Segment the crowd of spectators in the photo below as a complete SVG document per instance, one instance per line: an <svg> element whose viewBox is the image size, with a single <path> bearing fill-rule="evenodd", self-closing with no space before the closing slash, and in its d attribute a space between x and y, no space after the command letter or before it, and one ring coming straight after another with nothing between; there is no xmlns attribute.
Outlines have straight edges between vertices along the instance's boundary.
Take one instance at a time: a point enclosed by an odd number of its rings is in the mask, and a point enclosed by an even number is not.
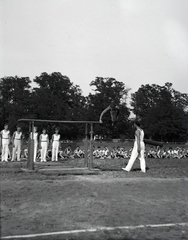
<svg viewBox="0 0 188 240"><path fill-rule="evenodd" d="M119 147L112 147L110 150L107 146L101 147L103 146L94 146L93 149L93 157L96 159L129 159L131 155L132 149L132 148L126 149L128 148L117 146ZM174 158L179 159L184 158L188 158L188 149L182 148L183 147L179 147L171 148L173 147L165 148L156 147L150 146L152 147L147 148L145 153L145 157L148 158ZM75 159L84 158L85 154L85 153L84 149L83 149L78 146L77 145L75 149L71 149L71 144L64 149L64 151L61 147L59 148L58 157L60 159ZM27 148L22 151L21 156L22 159L28 157L28 150ZM52 155L52 150L48 148L47 155L47 159L51 159ZM39 162L41 157L40 153L40 149L38 149L37 155L37 159ZM89 158L90 154L89 150L88 149L88 153L87 154ZM11 158L10 154L10 150L9 153L9 159Z"/></svg>
<svg viewBox="0 0 188 240"><path fill-rule="evenodd" d="M158 147L154 148L155 147L150 147L149 151L147 153L147 157L150 158L175 158L179 159L184 158L188 158L188 148L187 150L184 148L179 147L171 148L173 147L166 148L162 148Z"/></svg>
<svg viewBox="0 0 188 240"><path fill-rule="evenodd" d="M164 148L154 147L153 146L146 150L145 155L146 158L175 158L179 159L184 158L188 158L188 149L177 147L173 149L172 147L166 148ZM110 151L107 146L102 147L100 146L95 147L94 145L93 150L93 157L96 159L111 159L109 158L116 159L126 159L130 158L132 150L132 148L127 149L123 147L113 147ZM70 144L68 147L63 150L60 147L59 151L58 156L61 159L67 159L72 158L70 159L78 158L76 159L83 158L84 158L85 154L85 150L77 146L74 151L71 147ZM49 149L47 154L47 158L51 158L52 153L50 149ZM38 151L37 155L37 159L40 159L40 151ZM24 157L27 157L27 149L25 149ZM87 152L88 156L90 155L89 151Z"/></svg>
<svg viewBox="0 0 188 240"><path fill-rule="evenodd" d="M84 154L84 150L81 150L79 146L77 146L75 150L72 150L70 144L68 147L63 150L61 147L59 148L58 157L60 159L78 158L84 158L85 152ZM52 156L52 150L50 147L47 152L47 157L49 160ZM28 149L25 149L23 153L23 158L27 158L28 156ZM37 154L37 160L40 160L41 156L41 152L40 149L38 149Z"/></svg>
<svg viewBox="0 0 188 240"><path fill-rule="evenodd" d="M175 158L179 159L184 158L188 158L188 149L177 147L173 149L172 147L167 148L153 147L153 146L148 149L146 149L145 153L145 157L148 158ZM127 159L130 158L132 150L132 148L131 148L127 150L126 148L122 147L113 147L111 151L106 147L101 148L100 146L93 150L93 155L95 158L99 158L103 159L108 158L123 158Z"/></svg>

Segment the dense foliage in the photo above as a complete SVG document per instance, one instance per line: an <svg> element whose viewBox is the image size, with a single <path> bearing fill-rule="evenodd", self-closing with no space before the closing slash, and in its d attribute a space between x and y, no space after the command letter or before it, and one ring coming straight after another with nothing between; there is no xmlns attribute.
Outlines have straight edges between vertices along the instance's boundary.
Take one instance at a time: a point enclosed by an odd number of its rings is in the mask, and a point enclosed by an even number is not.
<svg viewBox="0 0 188 240"><path fill-rule="evenodd" d="M179 92L174 90L171 83L166 83L163 87L155 84L149 85L142 85L136 93L132 94L132 100L131 104L133 108L133 111L135 114L141 121L147 135L149 137L156 140L169 141L183 141L187 140L188 136L188 114L185 110L188 105L188 94L182 94Z"/></svg>
<svg viewBox="0 0 188 240"><path fill-rule="evenodd" d="M141 122L148 138L156 140L169 141L184 141L188 139L188 114L185 110L188 105L188 94L181 93L173 89L171 83L166 83L163 87L155 84L149 85L142 85L137 92L132 94L131 103L132 109L127 108L127 97L129 90L123 83L113 78L106 78L98 77L90 83L93 91L88 96L84 97L79 86L73 84L68 77L58 72L53 72L52 74L44 73L35 77L34 82L36 86L34 88L31 80L27 77L5 77L0 79L0 127L3 128L4 123L8 123L12 133L15 129L19 118L53 119L60 120L93 120L98 121L101 113L113 100L119 107L120 113L118 121L116 125L112 126L111 121L110 112L106 113L103 118L103 124L95 125L94 129L94 133L107 138L133 138L132 123L129 118L131 110ZM62 133L63 139L75 139L84 137L84 125L59 124ZM46 126L50 134L54 131L55 124L38 124L39 130ZM28 124L22 123L23 132L28 133Z"/></svg>

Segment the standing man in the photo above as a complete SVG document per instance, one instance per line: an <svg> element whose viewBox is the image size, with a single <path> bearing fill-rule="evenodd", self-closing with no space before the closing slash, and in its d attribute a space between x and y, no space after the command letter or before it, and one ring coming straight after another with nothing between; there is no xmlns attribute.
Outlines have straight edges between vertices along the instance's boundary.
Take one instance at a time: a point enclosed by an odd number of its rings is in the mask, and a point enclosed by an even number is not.
<svg viewBox="0 0 188 240"><path fill-rule="evenodd" d="M33 137L34 143L34 162L36 162L37 151L38 143L38 135L37 128L38 127L34 126L34 133ZM30 134L30 138L32 139L32 131Z"/></svg>
<svg viewBox="0 0 188 240"><path fill-rule="evenodd" d="M10 131L8 129L8 124L5 124L4 127L4 131L3 129L0 133L0 145L2 154L1 157L1 161L4 162L2 161L8 162L9 145L10 143Z"/></svg>
<svg viewBox="0 0 188 240"><path fill-rule="evenodd" d="M135 137L134 146L132 151L131 156L127 165L125 168L121 168L124 170L129 172L131 169L137 157L139 158L140 162L141 171L145 173L146 171L146 166L144 154L145 150L144 137L144 132L142 128L141 130L140 123L135 121L134 126L136 129L135 133Z"/></svg>
<svg viewBox="0 0 188 240"><path fill-rule="evenodd" d="M12 152L12 160L10 161L14 161L16 158L17 155L17 161L20 161L21 146L22 144L22 134L20 126L17 126L17 131L14 132L12 138L13 147Z"/></svg>
<svg viewBox="0 0 188 240"><path fill-rule="evenodd" d="M55 132L52 136L52 161L58 161L58 156L59 148L60 138L59 129L57 128L56 127Z"/></svg>
<svg viewBox="0 0 188 240"><path fill-rule="evenodd" d="M40 138L41 154L41 162L46 162L47 150L49 143L49 138L47 132L46 134L46 129L44 128L41 135L40 134Z"/></svg>

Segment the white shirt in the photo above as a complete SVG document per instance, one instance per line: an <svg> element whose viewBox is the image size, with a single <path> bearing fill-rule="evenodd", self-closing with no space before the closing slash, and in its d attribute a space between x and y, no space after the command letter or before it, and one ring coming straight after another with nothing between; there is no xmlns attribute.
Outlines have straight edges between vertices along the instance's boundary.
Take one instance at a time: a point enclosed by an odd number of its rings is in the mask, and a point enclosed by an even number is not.
<svg viewBox="0 0 188 240"><path fill-rule="evenodd" d="M14 140L21 140L21 138L22 132L18 132L16 131L15 133Z"/></svg>
<svg viewBox="0 0 188 240"><path fill-rule="evenodd" d="M37 142L38 140L38 132L34 132L33 137L34 141ZM31 140L32 138L32 131L30 134Z"/></svg>
<svg viewBox="0 0 188 240"><path fill-rule="evenodd" d="M144 131L143 130L139 130L140 134L140 142L143 142L144 140ZM135 135L135 141L139 140L137 139L137 135Z"/></svg>
<svg viewBox="0 0 188 240"><path fill-rule="evenodd" d="M2 130L1 133L2 139L2 143L9 143L9 137L10 131L8 130Z"/></svg>
<svg viewBox="0 0 188 240"><path fill-rule="evenodd" d="M59 141L60 139L60 134L53 134L53 141Z"/></svg>
<svg viewBox="0 0 188 240"><path fill-rule="evenodd" d="M47 142L48 140L48 134L41 134L41 142Z"/></svg>

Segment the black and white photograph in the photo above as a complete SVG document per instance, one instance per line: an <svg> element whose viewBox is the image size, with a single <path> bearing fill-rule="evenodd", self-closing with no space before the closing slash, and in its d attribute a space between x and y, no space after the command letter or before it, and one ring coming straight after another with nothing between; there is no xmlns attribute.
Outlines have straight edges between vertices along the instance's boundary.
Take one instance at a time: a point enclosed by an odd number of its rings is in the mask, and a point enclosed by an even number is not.
<svg viewBox="0 0 188 240"><path fill-rule="evenodd" d="M0 239L24 240L188 240L188 0L0 0Z"/></svg>

